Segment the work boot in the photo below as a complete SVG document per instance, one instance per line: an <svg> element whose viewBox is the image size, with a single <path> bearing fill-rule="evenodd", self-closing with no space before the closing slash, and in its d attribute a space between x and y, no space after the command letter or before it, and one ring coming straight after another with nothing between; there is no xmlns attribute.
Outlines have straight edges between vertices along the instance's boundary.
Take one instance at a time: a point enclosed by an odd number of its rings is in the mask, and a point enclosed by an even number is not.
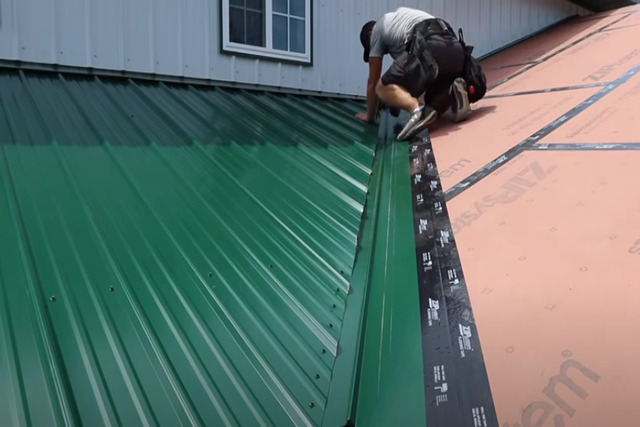
<svg viewBox="0 0 640 427"><path fill-rule="evenodd" d="M398 140L408 140L412 138L431 124L437 120L437 112L430 107L426 105L423 108L414 112L409 119L406 125L398 135Z"/></svg>
<svg viewBox="0 0 640 427"><path fill-rule="evenodd" d="M455 79L450 88L451 108L454 123L460 122L468 118L471 112L471 109L468 97L467 85L464 79L459 77Z"/></svg>

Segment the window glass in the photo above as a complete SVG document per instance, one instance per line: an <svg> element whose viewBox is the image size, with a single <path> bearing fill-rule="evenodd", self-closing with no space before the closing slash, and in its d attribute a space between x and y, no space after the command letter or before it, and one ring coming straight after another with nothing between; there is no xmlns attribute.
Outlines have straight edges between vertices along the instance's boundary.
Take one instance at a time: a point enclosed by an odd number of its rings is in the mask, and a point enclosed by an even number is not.
<svg viewBox="0 0 640 427"><path fill-rule="evenodd" d="M245 0L246 2L246 8L264 12L265 7L264 2L265 4L264 0Z"/></svg>
<svg viewBox="0 0 640 427"><path fill-rule="evenodd" d="M308 45L311 38L309 16L307 12L310 5L307 0L221 0L222 7L226 9L226 22L223 22L223 31L227 33L223 38L223 52L232 54L241 53L256 56L297 61L311 63L311 53L308 49Z"/></svg>
<svg viewBox="0 0 640 427"><path fill-rule="evenodd" d="M262 13L250 11L246 11L246 44L257 46L264 46L264 19Z"/></svg>
<svg viewBox="0 0 640 427"><path fill-rule="evenodd" d="M294 18L290 18L290 52L304 53L305 51L306 40L305 35L305 22L306 21Z"/></svg>
<svg viewBox="0 0 640 427"><path fill-rule="evenodd" d="M236 43L245 43L245 35L244 31L245 26L244 17L244 10L239 8L234 7L230 7L229 13L230 41Z"/></svg>
<svg viewBox="0 0 640 427"><path fill-rule="evenodd" d="M305 0L289 0L289 3L290 9L289 13L294 16L305 18Z"/></svg>
<svg viewBox="0 0 640 427"><path fill-rule="evenodd" d="M273 14L273 49L283 50L288 51L288 18L284 16L277 15Z"/></svg>
<svg viewBox="0 0 640 427"><path fill-rule="evenodd" d="M286 0L273 0L273 11L278 13L287 14L288 14L288 1Z"/></svg>

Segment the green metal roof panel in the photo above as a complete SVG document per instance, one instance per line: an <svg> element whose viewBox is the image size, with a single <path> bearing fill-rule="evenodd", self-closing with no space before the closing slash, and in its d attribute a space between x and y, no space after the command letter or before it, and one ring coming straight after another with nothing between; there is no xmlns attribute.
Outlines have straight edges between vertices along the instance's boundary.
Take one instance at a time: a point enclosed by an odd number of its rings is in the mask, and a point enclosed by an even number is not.
<svg viewBox="0 0 640 427"><path fill-rule="evenodd" d="M340 411L344 403L326 407L339 340L376 140L375 131L351 118L361 105L330 100L197 87L14 72L0 74L1 217L0 298L0 379L0 414L12 425L321 425L326 412Z"/></svg>

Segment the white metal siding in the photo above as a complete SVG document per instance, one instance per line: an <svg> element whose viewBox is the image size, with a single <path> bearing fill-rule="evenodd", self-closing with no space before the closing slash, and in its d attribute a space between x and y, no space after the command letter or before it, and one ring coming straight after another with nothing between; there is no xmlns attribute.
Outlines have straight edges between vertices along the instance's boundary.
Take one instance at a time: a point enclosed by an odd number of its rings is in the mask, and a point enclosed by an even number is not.
<svg viewBox="0 0 640 427"><path fill-rule="evenodd" d="M565 0L376 0L313 0L313 66L296 65L266 60L220 54L220 0L0 0L0 58L33 62L161 74L266 85L335 93L364 95L367 70L358 36L362 24L400 5L420 8L446 19L456 28L463 27L468 41L476 46L476 55L482 55L535 32L581 10Z"/></svg>

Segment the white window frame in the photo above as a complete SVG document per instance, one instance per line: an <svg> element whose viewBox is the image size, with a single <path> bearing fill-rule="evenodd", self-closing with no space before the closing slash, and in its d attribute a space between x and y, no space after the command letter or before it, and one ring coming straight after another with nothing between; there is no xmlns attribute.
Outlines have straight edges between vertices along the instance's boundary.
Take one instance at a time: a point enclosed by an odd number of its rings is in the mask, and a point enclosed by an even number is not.
<svg viewBox="0 0 640 427"><path fill-rule="evenodd" d="M266 47L255 46L232 42L230 41L229 20L229 0L221 0L222 12L222 48L223 52L244 54L263 57L310 64L312 60L311 54L312 24L312 16L311 12L312 6L312 0L305 0L305 53L289 52L275 49L272 47L273 41L273 34L272 30L273 12L272 0L265 0L265 43Z"/></svg>

